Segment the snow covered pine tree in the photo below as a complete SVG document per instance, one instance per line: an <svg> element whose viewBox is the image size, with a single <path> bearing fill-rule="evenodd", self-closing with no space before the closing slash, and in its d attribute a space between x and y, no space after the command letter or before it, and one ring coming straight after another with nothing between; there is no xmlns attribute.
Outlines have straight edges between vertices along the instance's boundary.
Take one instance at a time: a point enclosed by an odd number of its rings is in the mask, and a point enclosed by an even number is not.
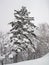
<svg viewBox="0 0 49 65"><path fill-rule="evenodd" d="M22 6L22 7L19 11L15 10L14 9L14 14L15 20L9 23L10 25L11 23L12 29L11 28L10 33L12 34L11 38L10 36L11 44L13 44L12 52L13 51L17 53L15 54L17 54L22 51L29 49L31 49L32 52L33 48L35 52L36 49L29 35L34 36L36 39L36 35L34 33L34 28L36 28L36 26L32 23L30 21L34 20L34 17L29 17L30 12L27 11L26 7ZM15 62L17 62L16 59ZM15 58L16 58L16 57L15 56Z"/></svg>

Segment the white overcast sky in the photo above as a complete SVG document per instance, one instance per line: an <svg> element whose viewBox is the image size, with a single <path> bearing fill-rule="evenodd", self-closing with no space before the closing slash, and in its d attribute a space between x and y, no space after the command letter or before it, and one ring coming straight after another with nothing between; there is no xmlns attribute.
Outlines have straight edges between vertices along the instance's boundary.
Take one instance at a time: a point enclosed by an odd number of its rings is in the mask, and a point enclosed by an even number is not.
<svg viewBox="0 0 49 65"><path fill-rule="evenodd" d="M14 21L14 14L13 16L14 10L14 9L18 9L22 7L20 6L26 6L29 12L30 10L31 14L31 17L32 15L35 19L36 20L31 22L33 22L37 25L40 23L46 22L49 23L49 0L0 0L0 31L7 32L10 30L10 25L7 24L12 21L13 19Z"/></svg>

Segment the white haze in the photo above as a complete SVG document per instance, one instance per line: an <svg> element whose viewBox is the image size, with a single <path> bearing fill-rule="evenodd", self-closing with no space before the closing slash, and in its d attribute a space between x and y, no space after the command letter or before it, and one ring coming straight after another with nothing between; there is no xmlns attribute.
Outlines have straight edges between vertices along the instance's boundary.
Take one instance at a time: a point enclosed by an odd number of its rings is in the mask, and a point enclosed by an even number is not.
<svg viewBox="0 0 49 65"><path fill-rule="evenodd" d="M14 14L13 16L14 10L15 9L20 9L22 5L23 6L26 6L29 12L30 11L31 12L31 16L35 17L35 21L31 21L34 22L37 26L40 22L41 23L47 22L49 25L49 0L0 0L0 31L7 32L10 30L10 25L7 24L12 21L13 19L14 21Z"/></svg>

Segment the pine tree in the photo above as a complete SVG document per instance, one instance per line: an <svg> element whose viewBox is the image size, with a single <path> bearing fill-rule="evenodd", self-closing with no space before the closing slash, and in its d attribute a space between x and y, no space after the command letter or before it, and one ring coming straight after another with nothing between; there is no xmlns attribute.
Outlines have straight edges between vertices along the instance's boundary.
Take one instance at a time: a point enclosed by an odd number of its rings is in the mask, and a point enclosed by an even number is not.
<svg viewBox="0 0 49 65"><path fill-rule="evenodd" d="M26 7L22 6L22 7L19 11L15 10L14 11L14 16L16 20L9 23L10 25L11 23L12 29L11 28L10 33L12 34L11 38L10 36L11 44L13 44L13 48L11 49L17 53L27 49L31 49L32 51L32 49L36 50L34 45L29 35L30 35L36 38L36 36L34 32L34 28L36 28L36 27L32 22L31 24L32 19L34 22L34 17L29 17L30 12L27 11Z"/></svg>

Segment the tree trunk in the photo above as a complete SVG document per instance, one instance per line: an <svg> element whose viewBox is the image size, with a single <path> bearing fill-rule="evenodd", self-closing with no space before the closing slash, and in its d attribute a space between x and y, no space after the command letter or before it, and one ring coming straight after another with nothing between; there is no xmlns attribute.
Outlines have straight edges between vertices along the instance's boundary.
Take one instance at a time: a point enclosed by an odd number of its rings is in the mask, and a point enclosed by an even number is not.
<svg viewBox="0 0 49 65"><path fill-rule="evenodd" d="M16 63L17 63L17 56L16 54L13 58L13 62Z"/></svg>

